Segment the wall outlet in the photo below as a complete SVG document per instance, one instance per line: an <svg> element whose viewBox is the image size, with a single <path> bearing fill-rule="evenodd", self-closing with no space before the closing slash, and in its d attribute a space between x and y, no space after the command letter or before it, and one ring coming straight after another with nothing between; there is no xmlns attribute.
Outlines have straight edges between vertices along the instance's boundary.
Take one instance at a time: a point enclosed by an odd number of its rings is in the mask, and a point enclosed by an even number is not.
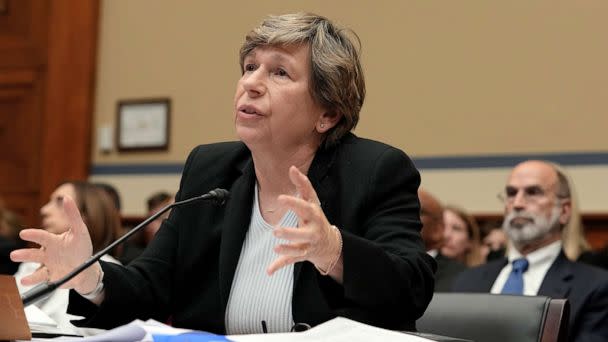
<svg viewBox="0 0 608 342"><path fill-rule="evenodd" d="M98 143L99 151L103 153L108 153L112 151L114 147L113 135L113 131L112 126L108 124L103 124L98 129Z"/></svg>

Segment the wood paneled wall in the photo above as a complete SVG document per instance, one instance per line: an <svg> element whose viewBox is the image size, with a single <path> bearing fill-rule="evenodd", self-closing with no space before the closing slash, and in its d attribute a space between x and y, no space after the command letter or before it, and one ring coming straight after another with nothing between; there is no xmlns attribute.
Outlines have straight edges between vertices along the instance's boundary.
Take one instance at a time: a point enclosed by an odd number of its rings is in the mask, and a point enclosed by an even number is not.
<svg viewBox="0 0 608 342"><path fill-rule="evenodd" d="M39 225L38 210L61 180L69 179L87 179L89 171L92 111L99 10L99 0L6 0L6 12L0 14L0 146L4 147L0 158L0 194L5 206L23 216L27 225L34 226Z"/></svg>

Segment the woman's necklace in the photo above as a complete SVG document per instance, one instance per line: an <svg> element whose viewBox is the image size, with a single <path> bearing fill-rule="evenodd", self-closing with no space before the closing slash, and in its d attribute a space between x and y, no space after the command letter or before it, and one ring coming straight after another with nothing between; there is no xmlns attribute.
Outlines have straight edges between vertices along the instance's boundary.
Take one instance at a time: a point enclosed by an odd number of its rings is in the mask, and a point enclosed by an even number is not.
<svg viewBox="0 0 608 342"><path fill-rule="evenodd" d="M263 209L263 212L271 214L277 212L280 208L280 206L278 206L273 208L267 209ZM292 196L299 197L297 190L295 191L294 191L289 195Z"/></svg>

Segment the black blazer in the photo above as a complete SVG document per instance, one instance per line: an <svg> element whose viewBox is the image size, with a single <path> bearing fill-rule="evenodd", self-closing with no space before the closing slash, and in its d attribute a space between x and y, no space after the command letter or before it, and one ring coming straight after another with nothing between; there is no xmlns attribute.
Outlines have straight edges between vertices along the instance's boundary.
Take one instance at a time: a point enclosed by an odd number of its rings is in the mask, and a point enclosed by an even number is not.
<svg viewBox="0 0 608 342"><path fill-rule="evenodd" d="M317 151L308 173L328 220L341 229L343 240L344 275L343 286L319 274L311 263L303 262L295 264L292 306L293 320L298 323L319 324L338 315L386 328L413 330L416 319L422 315L432 297L435 262L425 252L420 234L419 205L416 192L421 178L410 160L401 150L349 134L337 146ZM103 263L106 298L99 309L72 291L68 311L88 318L77 324L107 328L126 323L136 318L154 318L161 321L170 319L174 326L225 334L224 318L230 290L241 249L250 222L254 193L255 175L250 151L241 141L198 146L189 156L184 169L177 201L199 195L218 187L228 189L231 197L224 207L207 204L175 208L162 226L147 250L127 267Z"/></svg>
<svg viewBox="0 0 608 342"><path fill-rule="evenodd" d="M570 301L569 341L608 341L608 272L601 269L570 261L562 252L548 270L537 294L557 298L566 298ZM470 269L460 274L453 286L453 292L490 292L492 286L499 273L507 263L507 259L503 258L475 268Z"/></svg>

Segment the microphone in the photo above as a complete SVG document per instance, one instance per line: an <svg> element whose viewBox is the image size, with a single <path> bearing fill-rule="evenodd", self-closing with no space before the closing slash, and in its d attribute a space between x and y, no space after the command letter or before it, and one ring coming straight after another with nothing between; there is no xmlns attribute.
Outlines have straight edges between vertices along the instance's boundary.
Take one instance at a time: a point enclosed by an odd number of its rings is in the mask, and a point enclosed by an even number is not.
<svg viewBox="0 0 608 342"><path fill-rule="evenodd" d="M210 201L217 205L223 205L229 198L229 191L219 188L217 188L205 194L170 204L164 207L156 213L145 220L118 239L100 251L90 257L89 259L62 278L56 280L58 281L41 283L28 291L21 296L24 307L34 303L42 299L59 287L67 282L87 268L96 262L113 248L120 244L167 211L172 208L201 201Z"/></svg>

